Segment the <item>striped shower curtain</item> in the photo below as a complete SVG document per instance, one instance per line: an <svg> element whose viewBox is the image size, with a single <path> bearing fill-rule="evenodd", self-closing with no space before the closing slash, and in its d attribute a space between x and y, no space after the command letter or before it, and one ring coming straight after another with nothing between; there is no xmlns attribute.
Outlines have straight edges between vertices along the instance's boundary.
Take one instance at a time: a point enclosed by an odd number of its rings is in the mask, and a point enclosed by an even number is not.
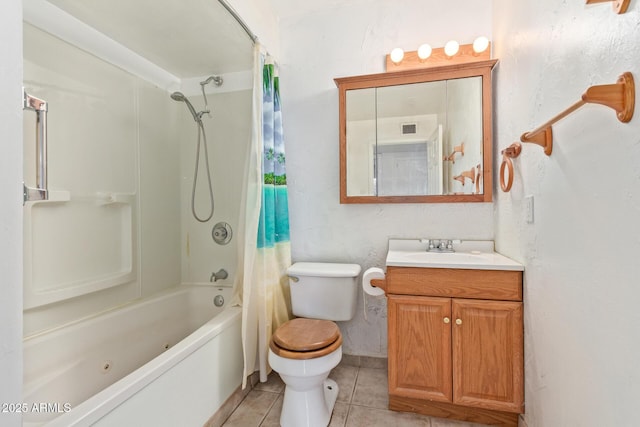
<svg viewBox="0 0 640 427"><path fill-rule="evenodd" d="M273 331L291 317L289 286L286 271L291 263L285 157L277 66L268 56L262 53L260 45L256 44L254 75L254 125L243 208L245 219L243 243L239 256L241 263L236 280L236 292L243 311L242 334L244 358L243 388L246 384L247 376L259 369L261 382L266 380L270 369L267 362L268 346Z"/></svg>

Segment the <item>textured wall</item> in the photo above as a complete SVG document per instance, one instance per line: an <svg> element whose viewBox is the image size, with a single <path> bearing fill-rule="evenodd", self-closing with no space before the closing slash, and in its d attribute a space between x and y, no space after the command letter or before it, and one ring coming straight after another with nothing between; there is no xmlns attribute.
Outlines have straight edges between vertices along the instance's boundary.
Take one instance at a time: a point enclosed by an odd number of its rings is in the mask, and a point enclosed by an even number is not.
<svg viewBox="0 0 640 427"><path fill-rule="evenodd" d="M637 362L640 349L640 321L638 280L640 269L637 258L640 251L640 119L637 106L634 119L628 124L619 123L612 109L589 104L554 126L555 141L552 156L547 158L539 147L527 143L515 165L517 171L512 193L498 195L495 230L498 250L525 263L525 297L526 419L530 427L579 426L628 426L637 424L635 407L640 396L640 368ZM500 60L497 72L496 152L576 101L589 85L614 83L621 72L629 71L640 79L640 3L632 1L628 14L615 15L609 4L585 6L583 1L561 2L546 0L527 2L495 0L493 20L494 52ZM524 199L525 195L534 195L535 223L525 222Z"/></svg>
<svg viewBox="0 0 640 427"><path fill-rule="evenodd" d="M280 21L281 54L278 60L281 66L283 105L283 119L286 143L291 226L292 257L294 261L333 261L358 263L364 268L384 265L388 237L453 237L465 239L493 239L493 208L491 204L429 204L339 205L338 106L338 93L332 78L384 71L384 57L393 47L400 46L407 50L415 50L421 43L428 42L434 46L443 46L448 39L455 38L467 44L480 34L491 35L491 1L465 1L452 4L435 0L392 2L381 0L358 0L341 5L327 5L310 13L294 13ZM386 356L386 301L369 299L369 309L365 321L361 295L357 315L353 320L340 325L345 337L344 351L348 354Z"/></svg>

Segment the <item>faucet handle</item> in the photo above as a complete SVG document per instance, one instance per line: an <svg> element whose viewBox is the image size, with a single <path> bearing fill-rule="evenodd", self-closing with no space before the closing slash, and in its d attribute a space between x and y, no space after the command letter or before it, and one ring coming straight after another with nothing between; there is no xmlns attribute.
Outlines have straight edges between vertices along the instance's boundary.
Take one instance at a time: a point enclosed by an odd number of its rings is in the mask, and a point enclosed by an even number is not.
<svg viewBox="0 0 640 427"><path fill-rule="evenodd" d="M453 249L453 245L456 244L460 244L461 242L462 241L458 239L454 239L452 240L448 240L447 243L447 249Z"/></svg>
<svg viewBox="0 0 640 427"><path fill-rule="evenodd" d="M421 242L419 243L426 243L427 245L427 250L434 249L434 240L430 239L421 238L419 241Z"/></svg>

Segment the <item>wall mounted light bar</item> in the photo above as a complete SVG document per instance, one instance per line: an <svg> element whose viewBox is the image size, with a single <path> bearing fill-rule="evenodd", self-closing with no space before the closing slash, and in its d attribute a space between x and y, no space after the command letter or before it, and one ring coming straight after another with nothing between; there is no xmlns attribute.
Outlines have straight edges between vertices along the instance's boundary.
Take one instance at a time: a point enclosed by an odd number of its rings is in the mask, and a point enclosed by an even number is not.
<svg viewBox="0 0 640 427"><path fill-rule="evenodd" d="M439 66L482 61L491 59L491 44L486 37L479 37L471 44L460 45L456 40L451 40L445 44L443 48L432 48L427 44L423 44L415 51L404 52L402 48L394 48L386 57L386 70L387 72L434 67Z"/></svg>

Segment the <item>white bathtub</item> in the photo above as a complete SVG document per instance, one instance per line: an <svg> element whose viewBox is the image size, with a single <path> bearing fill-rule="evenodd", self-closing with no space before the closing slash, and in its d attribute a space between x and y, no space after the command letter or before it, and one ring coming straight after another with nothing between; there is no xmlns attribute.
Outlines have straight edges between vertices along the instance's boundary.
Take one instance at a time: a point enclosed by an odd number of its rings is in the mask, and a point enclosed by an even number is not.
<svg viewBox="0 0 640 427"><path fill-rule="evenodd" d="M232 289L208 285L191 285L178 287L155 297L128 305L24 340L25 372L23 410L24 426L89 426L202 426L242 382L241 311L239 307L228 307ZM225 307L217 308L213 301L217 294L225 298Z"/></svg>

